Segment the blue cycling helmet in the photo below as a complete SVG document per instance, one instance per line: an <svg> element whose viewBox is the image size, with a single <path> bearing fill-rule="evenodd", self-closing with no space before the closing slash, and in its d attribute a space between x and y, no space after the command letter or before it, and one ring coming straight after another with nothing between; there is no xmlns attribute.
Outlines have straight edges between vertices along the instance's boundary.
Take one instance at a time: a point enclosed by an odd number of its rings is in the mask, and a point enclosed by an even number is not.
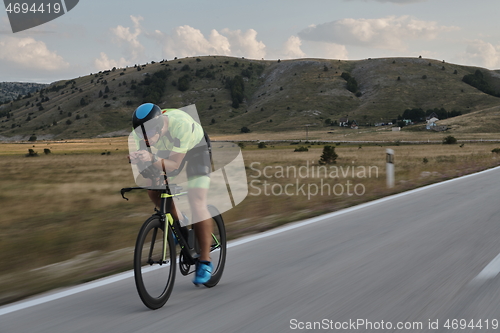
<svg viewBox="0 0 500 333"><path fill-rule="evenodd" d="M134 129L142 125L146 122L155 118L161 115L162 113L161 108L158 106L152 103L146 103L141 105L134 111L132 119Z"/></svg>

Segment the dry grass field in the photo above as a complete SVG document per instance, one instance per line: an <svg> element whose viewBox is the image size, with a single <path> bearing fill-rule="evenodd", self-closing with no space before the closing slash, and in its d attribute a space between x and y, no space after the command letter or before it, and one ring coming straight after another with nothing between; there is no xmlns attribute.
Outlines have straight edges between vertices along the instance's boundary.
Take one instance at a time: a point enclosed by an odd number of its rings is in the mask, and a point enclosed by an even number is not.
<svg viewBox="0 0 500 333"><path fill-rule="evenodd" d="M132 250L136 235L142 223L154 210L145 193L131 193L127 202L119 194L120 188L134 185L127 158L126 138L115 138L56 142L14 143L0 145L0 303L4 303L52 288L79 283L131 268ZM240 205L224 214L229 236L233 238L270 229L288 222L325 213L417 187L500 165L500 156L491 152L493 148L500 147L498 143L478 143L459 145L427 144L415 145L340 144L334 146L339 159L335 165L320 167L318 163L324 145L299 143L269 143L267 148L259 149L256 143L247 143L243 150L249 187L249 195ZM395 150L396 186L392 189L386 189L385 166L385 148ZM38 157L24 157L29 148L38 151ZM299 146L309 146L307 152L293 152ZM44 149L51 149L51 154L43 154ZM311 141L315 134L309 132ZM252 139L252 132L245 138Z"/></svg>
<svg viewBox="0 0 500 333"><path fill-rule="evenodd" d="M426 126L421 124L406 128L398 132L393 132L391 126L377 127L361 127L357 130L339 127L327 127L320 129L314 128L310 128L306 131L305 127L301 130L282 132L258 132L258 131L242 134L216 134L212 136L214 140L242 141L251 140L257 141L260 140L300 140L304 143L306 140L313 141L346 141L350 142L373 141L388 144L395 144L399 141L403 143L406 142L418 142L425 143L429 142L440 143L445 136L451 135L456 137L458 141L481 140L492 140L500 142L500 136L497 131L487 132L472 132L464 130L464 124L452 119L444 120L443 124L451 126L451 130L444 132L422 131L418 130ZM498 119L486 118L488 122L494 124L498 123Z"/></svg>

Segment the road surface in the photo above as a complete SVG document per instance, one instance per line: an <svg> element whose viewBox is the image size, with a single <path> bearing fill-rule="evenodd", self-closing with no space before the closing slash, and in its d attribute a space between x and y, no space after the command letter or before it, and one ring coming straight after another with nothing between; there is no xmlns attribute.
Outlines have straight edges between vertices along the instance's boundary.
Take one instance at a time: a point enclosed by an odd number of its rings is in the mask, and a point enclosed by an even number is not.
<svg viewBox="0 0 500 333"><path fill-rule="evenodd" d="M488 171L420 189L294 224L262 234L232 242L228 252L226 269L219 285L211 289L194 287L190 278L177 274L176 285L169 301L163 308L153 311L146 308L139 299L130 272L118 277L114 283L101 282L88 285L88 290L61 297L61 290L44 297L56 298L31 307L40 297L0 308L0 333L45 332L49 333L88 332L120 333L133 332L249 332L330 331L437 332L476 332L499 331L491 329L500 318L500 246L500 167ZM460 325L459 319L466 319L467 327L455 330L445 328L446 321ZM63 291L71 294L73 289Z"/></svg>

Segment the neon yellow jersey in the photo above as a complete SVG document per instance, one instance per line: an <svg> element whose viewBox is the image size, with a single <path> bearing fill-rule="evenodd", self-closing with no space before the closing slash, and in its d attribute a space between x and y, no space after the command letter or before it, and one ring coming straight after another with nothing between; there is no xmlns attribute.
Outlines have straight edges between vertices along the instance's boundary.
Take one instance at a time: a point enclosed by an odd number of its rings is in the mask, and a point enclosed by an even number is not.
<svg viewBox="0 0 500 333"><path fill-rule="evenodd" d="M175 109L162 109L162 115L168 117L169 120L168 131L166 135L161 136L159 140L152 146L159 151L168 151L185 154L196 145L200 142L204 135L203 127L198 123L187 113L181 110ZM139 138L135 135L134 136L138 145L139 143Z"/></svg>
<svg viewBox="0 0 500 333"><path fill-rule="evenodd" d="M200 142L204 135L203 127L197 122L187 113L181 110L175 109L162 109L162 114L167 116L169 120L168 135L167 136L163 136L154 147L160 150L167 150L184 154Z"/></svg>

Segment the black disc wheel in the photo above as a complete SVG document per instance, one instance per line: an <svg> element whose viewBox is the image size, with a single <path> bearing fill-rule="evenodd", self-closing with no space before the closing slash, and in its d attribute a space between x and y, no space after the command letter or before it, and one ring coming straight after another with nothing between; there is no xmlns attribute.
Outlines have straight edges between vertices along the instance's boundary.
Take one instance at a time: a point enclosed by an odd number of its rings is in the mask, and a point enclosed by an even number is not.
<svg viewBox="0 0 500 333"><path fill-rule="evenodd" d="M171 293L174 283L176 267L176 258L175 245L171 233L167 227L167 235L163 234L165 229L158 216L152 216L143 225L139 233L136 243L134 255L134 273L137 290L141 299L146 306L151 309L157 309L162 307L167 301ZM166 235L166 243L163 241Z"/></svg>

